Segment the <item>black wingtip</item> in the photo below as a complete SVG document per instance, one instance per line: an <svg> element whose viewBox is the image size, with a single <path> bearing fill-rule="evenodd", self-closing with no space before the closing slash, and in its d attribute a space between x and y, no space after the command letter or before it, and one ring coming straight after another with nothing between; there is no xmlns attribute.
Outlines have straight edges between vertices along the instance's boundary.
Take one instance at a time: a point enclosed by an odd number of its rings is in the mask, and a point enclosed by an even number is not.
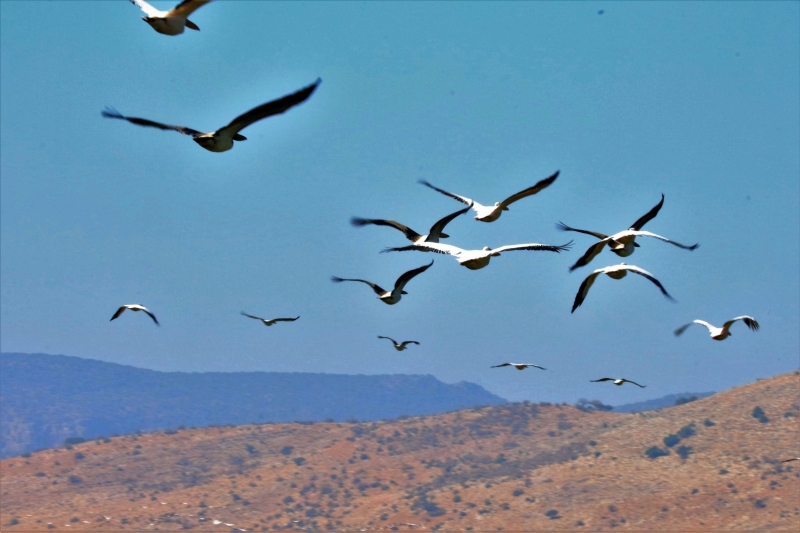
<svg viewBox="0 0 800 533"><path fill-rule="evenodd" d="M105 118L111 118L122 119L126 118L122 114L112 107L106 105L106 108L101 112L101 116Z"/></svg>
<svg viewBox="0 0 800 533"><path fill-rule="evenodd" d="M343 279L335 276L331 276L330 278L332 282L337 283L343 282Z"/></svg>

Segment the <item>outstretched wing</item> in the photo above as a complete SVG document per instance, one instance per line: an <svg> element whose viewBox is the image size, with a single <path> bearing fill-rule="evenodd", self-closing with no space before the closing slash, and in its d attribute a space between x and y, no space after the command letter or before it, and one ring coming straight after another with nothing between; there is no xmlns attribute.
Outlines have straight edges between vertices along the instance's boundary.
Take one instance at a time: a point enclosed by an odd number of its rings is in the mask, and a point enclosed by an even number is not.
<svg viewBox="0 0 800 533"><path fill-rule="evenodd" d="M562 222L558 222L556 225L556 229L563 231L570 231L577 232L593 236L599 239L606 239L608 236L601 233L573 228L568 226Z"/></svg>
<svg viewBox="0 0 800 533"><path fill-rule="evenodd" d="M685 332L687 328L694 324L694 323L698 321L695 321L688 323L678 328L673 332L676 337L681 335Z"/></svg>
<svg viewBox="0 0 800 533"><path fill-rule="evenodd" d="M406 272L399 277L396 281L394 289L397 291L402 291L405 286L411 279L425 271L433 265L434 261L432 259L431 263Z"/></svg>
<svg viewBox="0 0 800 533"><path fill-rule="evenodd" d="M572 313L582 304L588 294L590 288L600 273L603 273L603 268L595 271L591 274L584 280L580 286L575 298L572 309Z"/></svg>
<svg viewBox="0 0 800 533"><path fill-rule="evenodd" d="M318 78L314 83L294 93L281 98L261 105L237 117L229 124L220 129L217 133L226 133L232 136L253 123L270 116L281 114L293 107L300 104L310 97L321 82L321 78Z"/></svg>
<svg viewBox="0 0 800 533"><path fill-rule="evenodd" d="M660 290L664 296L665 296L670 300L674 301L674 298L670 295L659 281L651 274L643 269L640 268L633 265L624 265L624 269L629 271L640 275L646 278L656 285Z"/></svg>
<svg viewBox="0 0 800 533"><path fill-rule="evenodd" d="M422 236L410 228L393 220L373 219L368 219L356 217L352 217L350 223L356 227L361 227L367 225L375 225L392 227L404 233L407 239L413 241Z"/></svg>
<svg viewBox="0 0 800 533"><path fill-rule="evenodd" d="M609 378L605 377L607 378L603 378L595 380L590 380L590 382L600 382L611 381L615 381L615 379L613 378Z"/></svg>
<svg viewBox="0 0 800 533"><path fill-rule="evenodd" d="M146 119L141 118L129 117L124 116L115 109L107 106L106 109L100 113L105 118L122 119L130 122L134 124L146 127L152 127L164 130L172 130L186 135L190 135L202 134L202 132L187 127L177 126L160 123Z"/></svg>
<svg viewBox="0 0 800 533"><path fill-rule="evenodd" d="M438 239L442 238L446 238L449 236L442 233L446 225L455 218L469 211L473 204L471 203L465 208L450 214L436 222L430 229L428 237L428 242L438 242Z"/></svg>
<svg viewBox="0 0 800 533"><path fill-rule="evenodd" d="M295 321L300 318L299 315L298 317L292 318L279 318L271 319L272 322L291 322Z"/></svg>
<svg viewBox="0 0 800 533"><path fill-rule="evenodd" d="M429 243L425 242L423 243L417 243L403 247L392 247L386 248L380 252L383 253L397 251L414 251L431 252L449 255L458 255L462 250L454 246L438 243Z"/></svg>
<svg viewBox="0 0 800 533"><path fill-rule="evenodd" d="M466 205L470 205L474 204L474 201L466 197L454 194L434 186L425 180L420 180L417 182L426 186L458 201Z"/></svg>
<svg viewBox="0 0 800 533"><path fill-rule="evenodd" d="M111 318L110 321L112 321L119 317L126 309L126 308L124 305L117 310Z"/></svg>
<svg viewBox="0 0 800 533"><path fill-rule="evenodd" d="M563 245L550 245L534 243L503 246L492 250L493 253L500 253L508 251L525 250L544 251L548 251L560 253L562 251L566 251L570 249L573 241L571 241Z"/></svg>
<svg viewBox="0 0 800 533"><path fill-rule="evenodd" d="M130 2L140 8L147 16L152 17L161 15L161 11L157 9L148 3L143 0L130 0Z"/></svg>
<svg viewBox="0 0 800 533"><path fill-rule="evenodd" d="M639 231L646 223L655 218L658 213L663 205L664 201L664 195L662 192L662 197L659 203L655 206L648 212L636 221L629 229Z"/></svg>
<svg viewBox="0 0 800 533"><path fill-rule="evenodd" d="M569 271L572 271L578 268L586 265L590 263L595 257L601 253L603 249L608 243L610 238L607 237L589 247L583 256L576 261L576 263L569 268Z"/></svg>
<svg viewBox="0 0 800 533"><path fill-rule="evenodd" d="M699 247L699 243L689 246L681 244L656 234L646 231L630 230L626 232L621 233L631 235L637 236L652 237L671 244L684 249L693 250Z"/></svg>
<svg viewBox="0 0 800 533"><path fill-rule="evenodd" d="M540 181L533 186L517 193L503 200L500 204L504 208L516 201L535 194L546 188L554 182L561 171L556 171L552 176Z"/></svg>
<svg viewBox="0 0 800 533"><path fill-rule="evenodd" d="M490 367L493 368L497 368L501 367L512 366L512 363L503 363L503 364L492 366Z"/></svg>
<svg viewBox="0 0 800 533"><path fill-rule="evenodd" d="M156 325L160 326L160 325L154 314L148 310L143 308L142 311L146 313L155 323Z"/></svg>
<svg viewBox="0 0 800 533"><path fill-rule="evenodd" d="M759 323L753 318L749 316L741 316L730 320L724 323L723 328L725 330L729 329L732 324L738 320L742 320L749 329L753 331L759 331L760 327Z"/></svg>
<svg viewBox="0 0 800 533"><path fill-rule="evenodd" d="M254 319L264 321L265 319L256 316L250 315L242 311L243 312L240 312L241 315Z"/></svg>
<svg viewBox="0 0 800 533"><path fill-rule="evenodd" d="M395 340L389 337L383 336L378 336L379 339L385 339L390 340L393 344L397 346L399 344Z"/></svg>
<svg viewBox="0 0 800 533"><path fill-rule="evenodd" d="M402 348L403 348L410 344L420 345L420 343L416 341L405 341L400 344L401 349Z"/></svg>
<svg viewBox="0 0 800 533"><path fill-rule="evenodd" d="M210 2L212 0L184 0L169 12L168 16L178 16L187 17L193 12L204 5Z"/></svg>
<svg viewBox="0 0 800 533"><path fill-rule="evenodd" d="M626 379L621 380L624 382L627 382L638 386L641 388L646 388L646 386L641 385L633 381Z"/></svg>
<svg viewBox="0 0 800 533"><path fill-rule="evenodd" d="M364 283L370 286L374 292L380 296L381 295L387 292L382 288L376 284L366 280L360 279L354 279L340 278L335 276L331 276L332 282L339 283L345 281L351 281Z"/></svg>

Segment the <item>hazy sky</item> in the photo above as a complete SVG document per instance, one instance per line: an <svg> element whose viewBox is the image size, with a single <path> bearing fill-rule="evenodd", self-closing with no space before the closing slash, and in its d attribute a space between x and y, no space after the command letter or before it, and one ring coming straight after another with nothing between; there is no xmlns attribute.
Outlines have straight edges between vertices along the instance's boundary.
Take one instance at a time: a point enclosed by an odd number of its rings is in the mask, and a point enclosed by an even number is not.
<svg viewBox="0 0 800 533"><path fill-rule="evenodd" d="M572 402L584 396L619 405L675 392L719 390L797 368L800 363L800 4L796 2L481 3L385 2L213 2L190 17L202 30L168 38L153 31L130 2L3 2L1 12L0 254L2 350L75 355L160 370L432 374L445 382L473 381L506 398ZM461 205L416 183L420 178L489 205L560 170L551 188L515 204L491 225L462 216L448 226L449 243L465 248L532 242L559 244L575 239L570 253L512 252L496 258L483 270L469 271L447 256L414 252L378 254L386 246L406 246L402 234L389 228L349 226L350 216L393 218L420 232ZM625 261L653 272L678 302L670 303L644 278L598 279L582 307L570 315L574 295L586 274L622 260L607 250L588 267L569 273L568 268L595 239L554 230L556 221L610 234L624 229L658 202L663 191L666 205L646 229L684 243L701 242L693 253L650 239ZM305 86L320 76L324 82L306 104L243 130L248 139L224 154L207 152L185 136L100 118L107 104L126 114L211 131L257 105ZM410 283L400 304L387 307L363 284L331 284L330 275L366 278L388 288L402 272L436 259L433 267ZM741 313L755 316L763 327L758 334L737 323L725 342L714 342L699 325L676 340L671 331L697 317L718 324ZM160 329L141 313L108 320L126 302L147 305L163 323ZM238 314L241 310L265 317L301 315L296 322L267 328ZM647 385L647 390L587 382L620 375ZM400 354L377 334L422 342ZM504 361L537 363L549 371L488 368Z"/></svg>

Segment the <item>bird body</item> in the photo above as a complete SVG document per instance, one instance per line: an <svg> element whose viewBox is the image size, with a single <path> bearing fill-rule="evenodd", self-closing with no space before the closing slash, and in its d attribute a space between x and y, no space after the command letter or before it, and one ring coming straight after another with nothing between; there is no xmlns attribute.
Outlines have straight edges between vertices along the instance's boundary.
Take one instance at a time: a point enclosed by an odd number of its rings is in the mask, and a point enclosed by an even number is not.
<svg viewBox="0 0 800 533"><path fill-rule="evenodd" d="M492 206L483 205L469 198L454 194L434 186L425 180L420 180L419 183L439 192L471 207L476 213L475 220L486 222L492 222L498 219L501 215L503 211L509 211L508 206L514 202L537 193L544 189L554 182L560 173L557 170L553 175L539 182L533 186L517 193L507 198L501 202L497 202Z"/></svg>
<svg viewBox="0 0 800 533"><path fill-rule="evenodd" d="M374 283L363 279L355 279L341 278L334 276L331 277L331 282L338 283L346 281L360 282L369 285L378 296L381 301L389 305L393 305L397 303L401 300L403 294L408 294L403 290L405 286L409 281L429 268L434 264L433 260L428 264L406 272L398 278L392 291L387 291Z"/></svg>
<svg viewBox="0 0 800 533"><path fill-rule="evenodd" d="M409 344L419 345L420 343L416 341L404 341L401 343L399 343L393 339L385 336L378 336L379 339L388 339L393 343L394 347L397 351L401 352L405 350Z"/></svg>
<svg viewBox="0 0 800 533"><path fill-rule="evenodd" d="M129 0L147 15L141 19L146 22L157 32L163 34L173 36L182 34L186 26L199 32L199 27L187 19L190 14L200 7L212 0L185 0L169 11L162 11L157 9L143 0Z"/></svg>
<svg viewBox="0 0 800 533"><path fill-rule="evenodd" d="M470 207L457 211L437 221L430 229L428 235L421 235L410 228L393 220L375 219L367 219L356 217L351 217L351 225L359 227L366 225L381 225L395 228L404 233L407 239L414 243L439 243L440 239L449 237L449 235L443 233L444 227L456 217L469 211Z"/></svg>
<svg viewBox="0 0 800 533"><path fill-rule="evenodd" d="M534 364L522 363L504 363L502 364L493 366L490 368L498 368L503 367L512 366L518 370L523 370L528 367L533 367L541 369L546 370L545 368Z"/></svg>
<svg viewBox="0 0 800 533"><path fill-rule="evenodd" d="M120 307L114 314L109 321L112 321L119 317L122 313L126 310L137 312L141 311L148 315L154 321L156 325L160 325L154 314L145 307L139 304L128 304Z"/></svg>
<svg viewBox="0 0 800 533"><path fill-rule="evenodd" d="M261 105L237 117L227 125L215 131L206 133L183 126L177 126L160 123L147 119L132 117L127 117L112 108L106 108L101 114L104 118L121 119L141 126L176 131L185 135L191 136L196 143L207 150L214 152L224 152L229 150L233 147L234 141L243 141L248 139L238 132L256 122L268 117L280 114L308 99L322 81L318 78L314 83L294 93Z"/></svg>
<svg viewBox="0 0 800 533"><path fill-rule="evenodd" d="M675 336L680 336L687 328L693 324L698 324L706 327L709 332L712 339L721 341L732 335L730 334L730 328L737 320L742 320L749 329L753 331L757 331L761 328L759 324L753 317L747 316L739 316L724 323L722 328L718 328L702 320L695 320L679 328L674 332Z"/></svg>
<svg viewBox="0 0 800 533"><path fill-rule="evenodd" d="M595 280L601 274L605 274L613 279L618 280L623 278L630 272L643 276L655 284L668 299L673 300L673 299L664 288L660 282L650 273L638 267L621 263L622 264L605 267L596 270L583 281L576 295L572 309L572 313L582 304Z"/></svg>
<svg viewBox="0 0 800 533"><path fill-rule="evenodd" d="M560 253L570 248L572 241L563 245L549 245L534 243L504 246L494 249L486 247L480 250L465 250L452 245L439 243L416 243L409 246L384 249L381 253L395 251L417 251L438 253L454 256L460 265L472 270L477 270L485 267L489 264L491 257L497 257L503 252L521 250L548 251Z"/></svg>
<svg viewBox="0 0 800 533"><path fill-rule="evenodd" d="M633 381L622 378L602 378L597 380L589 380L592 382L599 382L612 381L614 385L620 386L627 382L638 386L641 388L645 388L646 386L637 383Z"/></svg>
<svg viewBox="0 0 800 533"><path fill-rule="evenodd" d="M240 314L247 317L254 319L259 320L266 326L271 326L278 322L291 322L295 321L300 318L299 316L294 318L284 318L266 319L247 314L248 313L241 312Z"/></svg>

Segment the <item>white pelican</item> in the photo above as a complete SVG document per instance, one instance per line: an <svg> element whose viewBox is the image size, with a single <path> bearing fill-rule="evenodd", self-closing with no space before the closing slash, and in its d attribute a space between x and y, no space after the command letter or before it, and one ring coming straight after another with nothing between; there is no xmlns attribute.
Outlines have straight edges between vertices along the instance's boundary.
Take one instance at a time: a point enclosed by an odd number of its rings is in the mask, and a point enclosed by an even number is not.
<svg viewBox="0 0 800 533"><path fill-rule="evenodd" d="M352 281L361 282L369 285L378 296L380 300L389 305L393 305L400 301L403 294L408 294L403 289L409 281L429 268L434 264L433 260L428 264L406 272L398 278L392 291L387 291L376 284L362 279L349 279L332 276L331 279L333 282L338 283L345 281Z"/></svg>
<svg viewBox="0 0 800 533"><path fill-rule="evenodd" d="M404 351L410 343L411 344L420 345L420 343L416 341L406 341L399 343L393 339L385 336L378 336L379 339L388 339L393 343L394 347L397 351Z"/></svg>
<svg viewBox="0 0 800 533"><path fill-rule="evenodd" d="M596 270L583 281L576 295L572 309L572 313L581 305L588 294L589 289L600 274L605 274L614 279L619 280L626 276L628 271L638 274L646 278L655 284L668 299L675 301L668 293L658 280L650 273L638 267L621 263L622 264L605 267Z"/></svg>
<svg viewBox="0 0 800 533"><path fill-rule="evenodd" d="M300 318L299 316L294 318L282 318L266 319L259 317L254 316L241 312L241 315L254 319L259 320L266 326L271 326L278 322L291 322L295 321Z"/></svg>
<svg viewBox="0 0 800 533"><path fill-rule="evenodd" d="M597 380L589 380L592 382L598 382L613 381L614 385L620 386L625 382L633 384L643 388L647 387L642 385L641 385L633 381L622 378L602 378Z"/></svg>
<svg viewBox="0 0 800 533"><path fill-rule="evenodd" d="M449 237L449 235L443 233L444 227L455 218L469 211L470 207L457 211L437 221L430 229L428 235L421 235L410 228L393 220L373 219L367 219L356 217L351 217L351 224L357 227L361 227L369 224L387 226L395 228L404 233L407 239L414 243L438 243L440 239Z"/></svg>
<svg viewBox="0 0 800 533"><path fill-rule="evenodd" d="M570 271L587 264L608 245L612 252L621 257L629 257L639 245L634 239L639 236L653 237L681 248L691 250L697 249L699 243L689 246L681 244L658 235L640 230L643 226L657 215L664 203L664 195L662 194L661 201L647 213L636 221L628 230L622 231L610 236L597 232L572 228L560 222L555 227L562 231L572 231L591 235L602 240L591 247L587 251L570 269Z"/></svg>
<svg viewBox="0 0 800 533"><path fill-rule="evenodd" d="M120 307L114 314L109 321L112 321L119 317L125 310L128 310L136 312L142 311L150 317L154 321L156 325L160 325L156 318L154 314L145 307L139 304L128 304Z"/></svg>
<svg viewBox="0 0 800 533"><path fill-rule="evenodd" d="M197 9L211 1L212 0L185 0L180 3L170 11L160 11L148 3L143 0L129 0L147 15L141 19L150 25L153 29L159 33L172 36L184 33L184 27L199 31L200 28L186 18Z"/></svg>
<svg viewBox="0 0 800 533"><path fill-rule="evenodd" d="M532 364L520 363L505 363L493 366L490 368L495 368L511 366L515 367L518 370L523 370L528 367L533 367L541 369L546 370L545 368L537 365Z"/></svg>
<svg viewBox="0 0 800 533"><path fill-rule="evenodd" d="M422 184L471 207L476 213L475 220L486 222L492 222L498 219L501 215L503 211L507 211L510 204L524 198L535 194L546 188L555 181L559 174L557 170L553 175L539 182L533 186L515 194L507 198L501 202L497 202L491 206L485 206L463 196L457 195L436 187L423 179L418 182Z"/></svg>
<svg viewBox="0 0 800 533"><path fill-rule="evenodd" d="M494 249L485 246L482 250L465 250L451 245L438 243L420 243L402 247L384 249L381 253L396 251L415 251L432 252L454 256L460 265L472 270L477 270L483 268L489 264L491 257L499 256L503 252L522 250L549 251L559 253L570 248L572 241L559 246L534 243L504 246Z"/></svg>
<svg viewBox="0 0 800 533"><path fill-rule="evenodd" d="M186 127L163 124L146 119L124 116L112 108L107 108L101 113L103 117L126 120L137 125L175 131L192 137L194 141L207 150L214 152L222 152L232 149L234 141L242 141L247 140L239 131L260 120L268 117L280 114L308 99L320 83L322 79L317 79L314 83L294 93L264 104L253 109L237 117L229 124L213 132L205 133Z"/></svg>
<svg viewBox="0 0 800 533"><path fill-rule="evenodd" d="M752 317L748 316L739 316L724 323L722 328L718 328L702 320L696 320L680 327L674 332L675 336L680 336L687 328L693 324L698 324L707 328L710 333L712 339L721 341L732 335L729 330L732 324L741 319L749 329L753 331L758 331L760 327L759 323Z"/></svg>

